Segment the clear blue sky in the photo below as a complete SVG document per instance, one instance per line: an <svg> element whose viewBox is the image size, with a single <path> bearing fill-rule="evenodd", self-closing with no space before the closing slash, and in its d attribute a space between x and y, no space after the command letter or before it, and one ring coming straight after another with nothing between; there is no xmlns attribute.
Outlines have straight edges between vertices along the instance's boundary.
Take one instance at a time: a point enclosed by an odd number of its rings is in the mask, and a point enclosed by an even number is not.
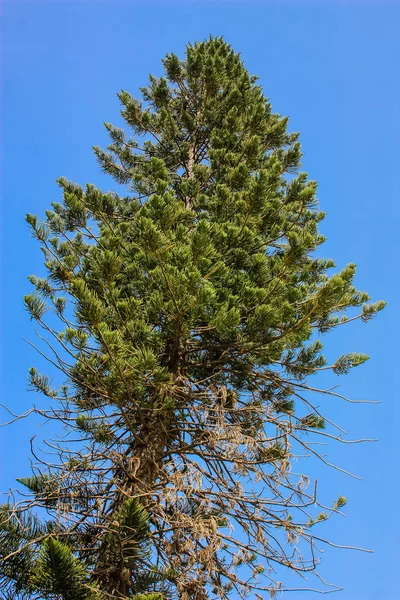
<svg viewBox="0 0 400 600"><path fill-rule="evenodd" d="M355 437L379 437L378 444L329 447L328 458L362 477L361 483L327 469L316 468L323 500L331 503L340 493L348 497L347 517L328 522L323 532L335 542L374 548L374 555L327 549L321 574L346 588L337 594L338 600L397 600L400 596L398 585L399 554L397 501L399 480L396 434L398 427L397 389L398 305L399 198L400 82L397 71L400 57L400 3L340 2L291 3L213 2L34 2L13 0L2 4L3 53L2 158L2 401L20 413L35 403L44 407L45 399L26 393L26 372L29 366L44 366L22 337L34 338L33 327L23 309L22 296L30 291L27 274L43 274L42 256L23 221L26 211L40 214L61 196L54 180L61 175L83 184L88 181L107 189L114 184L100 174L90 146L107 144L103 121L119 123L119 108L115 93L123 88L135 94L150 73L160 74L160 59L170 50L182 55L185 44L213 34L222 35L241 53L249 70L257 75L276 112L289 115L291 130L301 131L305 169L318 181L321 207L329 213L321 229L328 238L323 251L341 266L351 261L358 265L357 286L368 291L375 300L385 298L389 303L383 314L368 325L357 323L329 335L326 342L328 357L348 351L363 351L373 356L368 363L340 381L342 391L354 398L382 399L381 405L347 405L336 401L324 402L329 415ZM29 475L29 437L42 434L32 420L1 430L1 490L14 485L14 478ZM290 594L284 600L310 597L310 593Z"/></svg>

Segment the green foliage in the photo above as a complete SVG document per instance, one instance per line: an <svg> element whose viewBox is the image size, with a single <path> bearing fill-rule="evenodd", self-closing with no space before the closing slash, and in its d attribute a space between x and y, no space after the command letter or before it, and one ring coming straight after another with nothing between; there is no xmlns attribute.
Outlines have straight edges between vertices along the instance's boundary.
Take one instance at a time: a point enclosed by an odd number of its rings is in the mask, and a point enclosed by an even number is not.
<svg viewBox="0 0 400 600"><path fill-rule="evenodd" d="M327 513L323 512L322 512L318 514L316 521L318 522L323 521L328 519L328 517Z"/></svg>
<svg viewBox="0 0 400 600"><path fill-rule="evenodd" d="M288 413L292 414L294 411L295 404L294 400L281 400L283 401L278 401L274 406L275 410L279 413L279 412Z"/></svg>
<svg viewBox="0 0 400 600"><path fill-rule="evenodd" d="M28 383L30 388L34 390L42 393L47 396L51 398L57 397L57 390L51 389L49 378L45 375L37 373L39 372L33 367L29 369L29 378Z"/></svg>
<svg viewBox="0 0 400 600"><path fill-rule="evenodd" d="M347 498L343 496L339 496L337 500L334 504L334 508L342 508L347 502Z"/></svg>
<svg viewBox="0 0 400 600"><path fill-rule="evenodd" d="M44 315L47 309L45 300L38 295L32 293L25 296L24 299L24 303L26 308L30 314L32 319L40 320Z"/></svg>
<svg viewBox="0 0 400 600"><path fill-rule="evenodd" d="M333 372L339 375L348 373L351 368L361 365L369 359L368 355L360 353L348 353L350 354L343 355L338 358L333 367Z"/></svg>
<svg viewBox="0 0 400 600"><path fill-rule="evenodd" d="M31 513L16 512L8 505L0 505L0 591L10 598L37 593L42 598L66 600L101 600L102 596L86 565L74 555L71 545L57 539L56 526L51 522L45 524ZM154 598L164 600L164 596L160 594L145 593L163 578L156 572L145 572L139 565L144 556L149 556L148 536L149 532L148 515L135 498L125 502L118 513L107 537L106 551L102 558L108 562L98 568L111 570L115 568L122 547L127 556L123 557L135 571L134 589L150 600ZM24 480L25 485L36 491L41 487L35 478ZM9 554L13 555L9 560L3 561Z"/></svg>
<svg viewBox="0 0 400 600"><path fill-rule="evenodd" d="M32 563L34 555L32 547L23 545L27 539L33 539L38 535L43 534L43 527L37 520L30 515L19 514L12 511L12 507L6 504L0 505L0 590L2 597L11 599L18 596L22 592L31 590L29 581L32 568ZM7 560L5 560L8 555L12 556ZM21 549L17 554L16 552Z"/></svg>
<svg viewBox="0 0 400 600"><path fill-rule="evenodd" d="M38 500L43 499L47 505L56 505L59 494L57 480L56 476L48 473L37 475L27 478L17 478L16 480L33 492Z"/></svg>
<svg viewBox="0 0 400 600"><path fill-rule="evenodd" d="M130 582L129 586L132 591L138 594L148 591L161 580L161 576L155 571L144 570L141 565L144 558L150 558L150 549L149 538L150 534L148 514L136 497L125 501L114 514L112 523L104 537L97 567L99 573L98 579L102 585L106 586L113 582L114 588L118 590L120 582L129 578Z"/></svg>
<svg viewBox="0 0 400 600"><path fill-rule="evenodd" d="M46 277L29 277L35 291L24 298L26 308L48 337L53 364L65 375L65 385L54 391L47 376L30 369L29 387L46 395L52 402L51 410L38 413L63 423L68 440L53 442L60 464L46 464L36 476L17 480L33 493L32 506L43 506L53 518L63 515L66 538L54 534L19 551L3 571L15 589L39 588L43 597L94 598L100 593L139 600L158 600L176 592L188 599L206 600L209 585L224 599L237 586L236 567L243 568L246 593L253 590L264 569L254 566L255 556L267 566L271 560L301 573L311 565L291 548L287 554L269 531L281 527L290 546L300 537L313 544L295 518L282 519L282 513L307 510L311 500L289 467L296 446L307 447L310 436L323 435L327 423L310 399L308 378L327 368L340 375L368 360L366 354L345 354L329 367L323 354L322 335L353 319L367 321L385 306L354 287L355 264L334 272L335 262L314 256L324 239L318 228L325 215L318 207L316 183L300 170L302 154L297 133L288 132L288 119L273 111L255 78L245 68L240 56L220 37L187 46L185 60L169 53L163 61L165 76L151 77L140 101L123 90L118 96L129 132L105 122L111 144L105 149L93 148L101 169L126 189L126 195L102 191L90 184L83 187L60 177L61 202L53 204L43 223L31 213L25 217L45 256ZM22 544L23 534L13 519L9 536L16 549ZM227 539L221 531L234 524L238 534ZM264 591L274 593L280 588L266 580ZM328 517L322 513L308 521L309 526ZM240 539L247 539L252 554L241 548ZM257 515L258 522L249 524L249 514ZM340 508L345 500L340 496L334 507ZM245 494L242 481L251 481Z"/></svg>
<svg viewBox="0 0 400 600"><path fill-rule="evenodd" d="M77 558L74 556L69 547L52 537L50 537L45 540L40 549L38 558L35 562L35 567L31 579L31 584L34 589L38 589L44 598L52 599L58 597L62 598L62 600L94 600L100 598L96 591L92 591L86 583L86 579L87 575L84 568Z"/></svg>
<svg viewBox="0 0 400 600"><path fill-rule="evenodd" d="M301 419L301 423L303 427L311 429L325 429L325 420L321 416L312 413L307 415Z"/></svg>

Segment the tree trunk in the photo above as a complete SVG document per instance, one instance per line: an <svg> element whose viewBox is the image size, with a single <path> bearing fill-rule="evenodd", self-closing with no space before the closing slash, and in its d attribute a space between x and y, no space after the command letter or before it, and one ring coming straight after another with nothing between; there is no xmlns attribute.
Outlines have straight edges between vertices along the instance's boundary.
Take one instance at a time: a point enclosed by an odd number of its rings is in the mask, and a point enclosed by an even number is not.
<svg viewBox="0 0 400 600"><path fill-rule="evenodd" d="M163 454L169 435L169 428L171 424L172 414L158 411L146 419L142 425L137 439L134 443L122 471L124 477L120 480L118 485L119 489L111 512L110 521L114 521L112 516L118 511L124 501L133 497L138 497L145 508L152 502L152 496L161 469ZM122 562L114 567L107 564L106 552L104 545L100 548L97 566L97 579L101 584L101 590L113 597L118 598L129 597L132 587L132 573Z"/></svg>

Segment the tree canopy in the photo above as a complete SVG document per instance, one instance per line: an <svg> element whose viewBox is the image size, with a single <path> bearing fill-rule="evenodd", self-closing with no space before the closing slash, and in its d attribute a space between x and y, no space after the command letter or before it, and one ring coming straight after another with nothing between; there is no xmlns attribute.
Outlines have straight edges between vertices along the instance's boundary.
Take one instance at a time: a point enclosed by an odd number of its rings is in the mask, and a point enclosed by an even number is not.
<svg viewBox="0 0 400 600"><path fill-rule="evenodd" d="M46 277L30 276L35 291L25 297L25 307L43 330L41 351L64 376L64 384L56 390L48 376L30 369L30 387L48 396L50 408L33 410L63 426L66 438L51 441L52 458L35 451L32 476L17 480L32 494L2 506L0 565L0 588L5 597L84 599L114 598L204 600L215 598L262 598L287 587L274 574L280 566L300 574L317 571L321 522L340 511L346 500L341 495L331 507L323 507L307 477L290 469L298 454L308 454L325 460L310 442L316 436L339 438L314 401L322 394L341 399L336 391L320 390L309 379L319 371L330 369L339 376L366 361L366 354L346 353L329 365L322 352L322 335L353 320L367 321L385 306L354 287L355 264L329 274L335 263L314 253L325 240L318 227L325 214L318 209L317 186L300 168L302 152L297 133L288 132L288 119L273 112L255 76L249 75L240 57L221 37L187 46L184 61L170 53L163 61L165 76L151 78L139 101L124 90L118 95L129 133L106 122L111 141L107 149L94 148L99 164L125 191L103 192L91 184L82 187L61 177L62 203L54 203L43 222L30 213L26 218L45 255Z"/></svg>

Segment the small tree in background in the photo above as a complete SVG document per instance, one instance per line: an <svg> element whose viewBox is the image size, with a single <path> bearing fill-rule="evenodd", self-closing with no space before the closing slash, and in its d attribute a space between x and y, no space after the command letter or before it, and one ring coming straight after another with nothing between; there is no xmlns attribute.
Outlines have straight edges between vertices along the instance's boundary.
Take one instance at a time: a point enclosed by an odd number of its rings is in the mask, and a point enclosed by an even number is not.
<svg viewBox="0 0 400 600"><path fill-rule="evenodd" d="M335 391L319 390L308 379L323 368L342 375L369 357L350 352L328 366L322 354L321 335L351 320L368 320L384 307L353 287L354 264L329 277L333 261L312 256L324 240L317 227L325 215L317 209L316 183L299 170L301 150L297 134L287 132L288 119L271 112L271 106L237 54L219 37L188 46L184 62L172 53L163 60L166 76L160 79L151 76L149 86L142 89L143 103L121 91L122 114L133 136L107 123L111 144L106 151L94 148L102 170L128 189L126 197L59 179L64 202L54 204L43 223L31 214L26 218L46 254L47 278L30 277L36 291L24 298L27 310L43 330L51 361L65 376L65 385L55 390L46 376L30 370L30 386L50 398L50 408L35 412L64 425L65 441L53 440L54 461L36 453L32 477L19 480L33 495L3 507L1 570L3 589L50 598L151 598L170 597L184 600L273 595L285 586L274 575L280 565L300 574L315 572L318 562L319 523L339 511L346 498L340 497L330 509L322 508L306 477L290 471L297 454L320 456L310 441L315 436L340 439L316 407L312 397L320 392L339 398ZM32 516L37 506L45 509L48 519ZM50 309L57 315L61 329L47 318Z"/></svg>

